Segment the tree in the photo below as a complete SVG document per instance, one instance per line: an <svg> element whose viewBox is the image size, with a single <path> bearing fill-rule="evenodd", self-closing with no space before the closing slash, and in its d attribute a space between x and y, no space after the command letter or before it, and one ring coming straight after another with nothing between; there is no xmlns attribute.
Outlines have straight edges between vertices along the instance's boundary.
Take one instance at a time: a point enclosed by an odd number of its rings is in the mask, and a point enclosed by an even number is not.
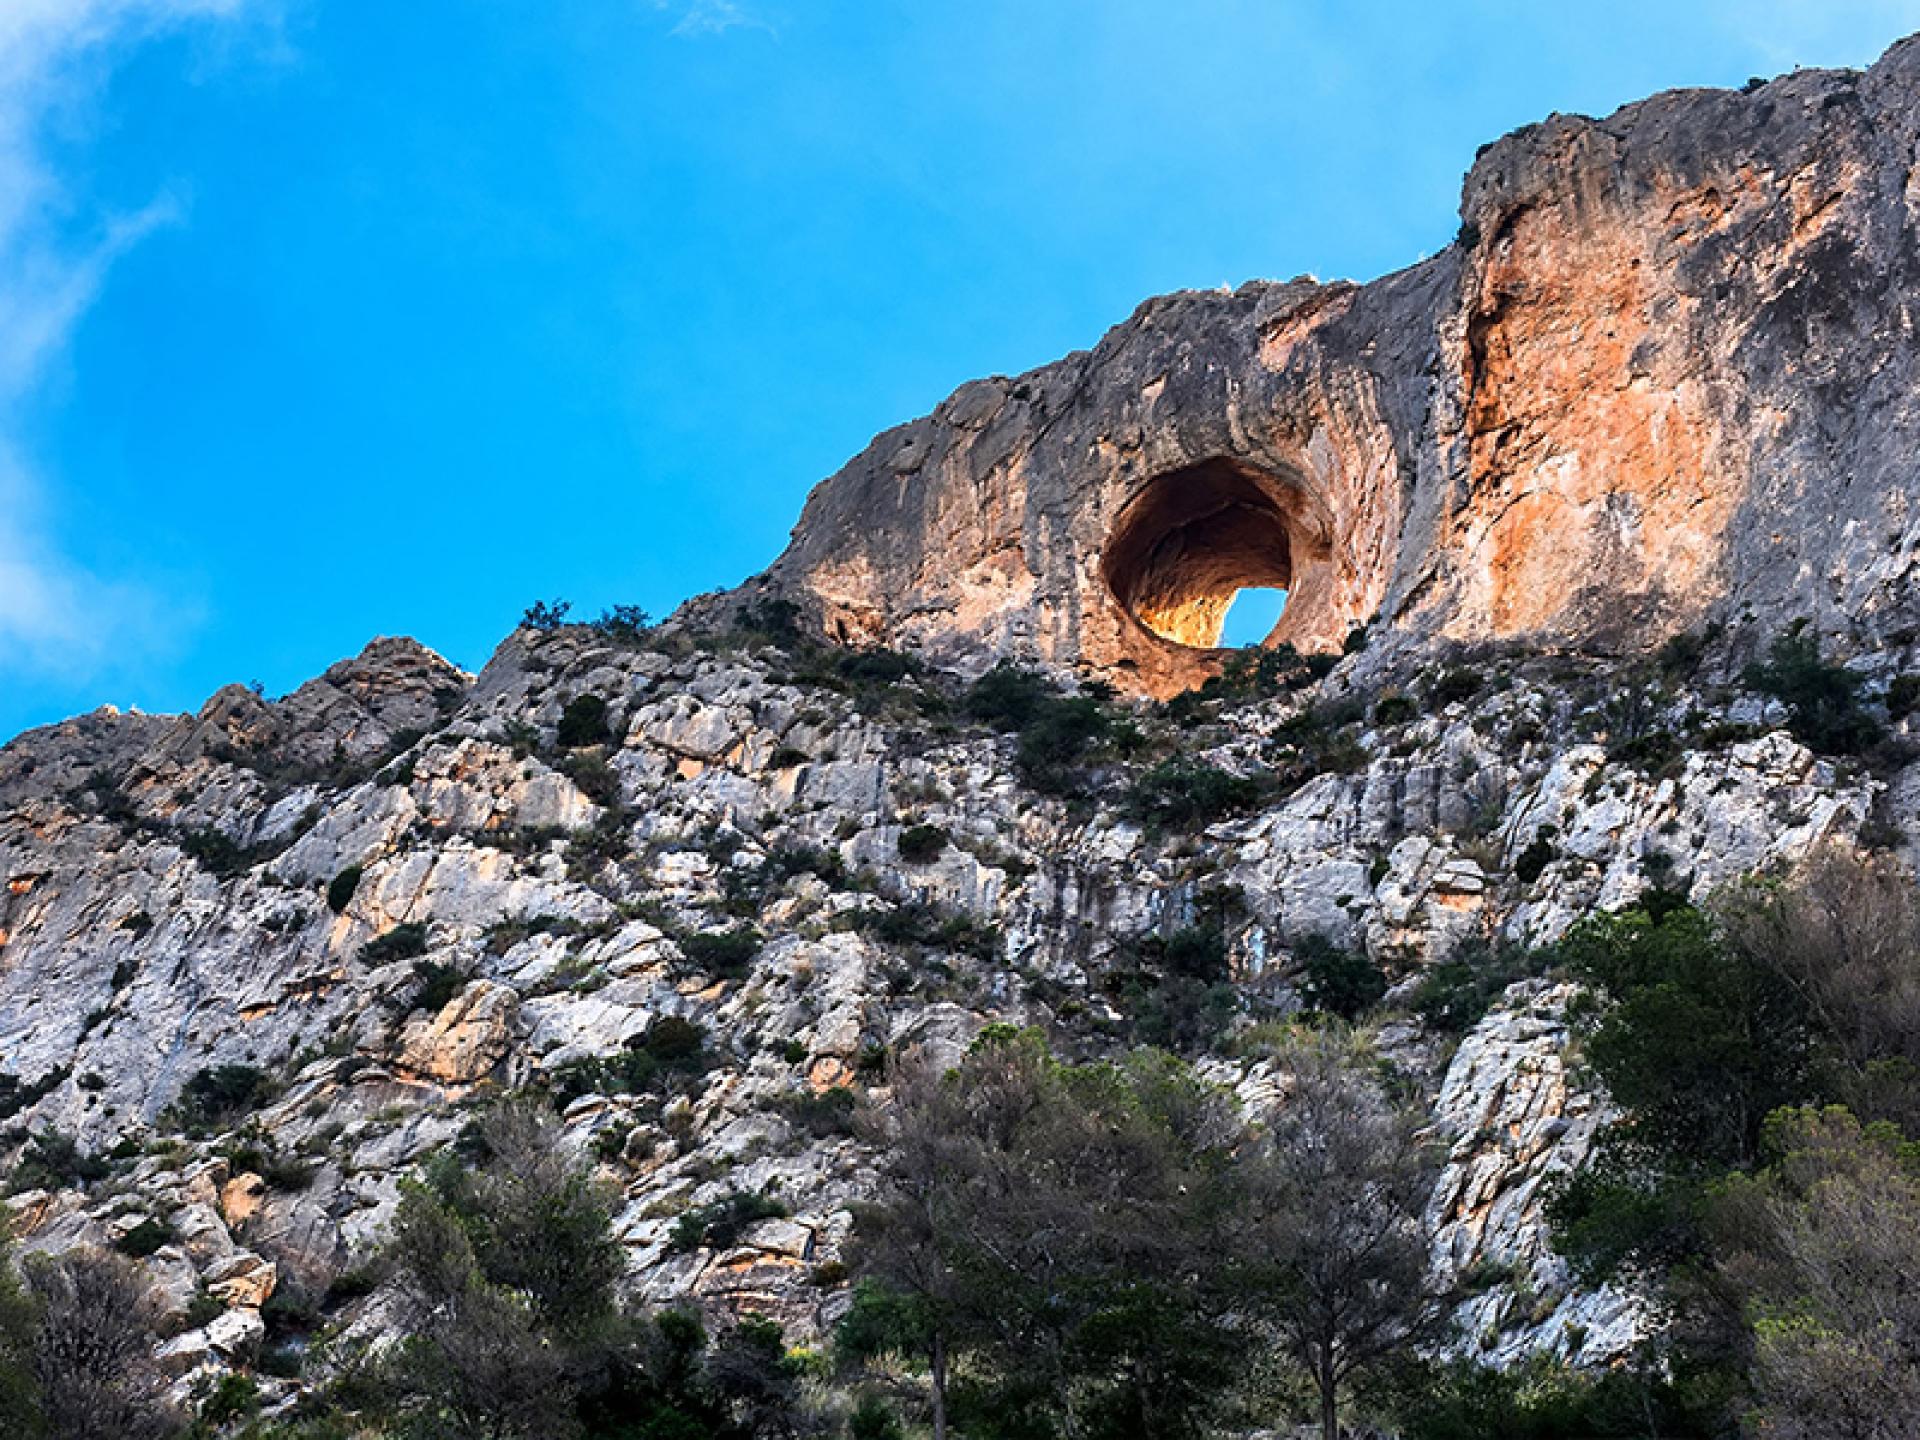
<svg viewBox="0 0 1920 1440"><path fill-rule="evenodd" d="M1418 1134L1419 1116L1393 1103L1373 1076L1368 1052L1350 1033L1337 1031L1301 1034L1280 1050L1275 1063L1288 1078L1287 1096L1268 1118L1243 1163L1246 1212L1236 1231L1244 1306L1272 1326L1286 1355L1309 1374L1318 1393L1324 1440L1338 1440L1338 1392L1357 1374L1413 1350L1435 1320L1426 1288L1427 1249L1420 1221L1433 1181L1433 1156Z"/></svg>
<svg viewBox="0 0 1920 1440"><path fill-rule="evenodd" d="M26 1284L39 1309L39 1324L33 1347L33 1367L47 1434L55 1440L155 1440L180 1433L183 1421L167 1400L168 1379L153 1360L159 1304L142 1268L122 1257L100 1250L74 1249L53 1257L35 1257L26 1264Z"/></svg>
<svg viewBox="0 0 1920 1440"><path fill-rule="evenodd" d="M0 1241L0 1434L24 1438L44 1435L36 1371L36 1347L40 1319L37 1303L21 1284L4 1243Z"/></svg>
<svg viewBox="0 0 1920 1440"><path fill-rule="evenodd" d="M1783 1110L1767 1126L1771 1163L1757 1176L1735 1176L1717 1193L1714 1217L1718 1278L1729 1287L1751 1327L1750 1375L1757 1402L1753 1430L1769 1440L1890 1440L1909 1434L1920 1407L1920 1242L1920 1150L1887 1124L1864 1126L1844 1108Z"/></svg>
<svg viewBox="0 0 1920 1440"><path fill-rule="evenodd" d="M616 1311L613 1289L621 1265L608 1202L585 1165L568 1151L551 1116L531 1105L507 1103L480 1119L475 1136L484 1161L470 1169L449 1156L429 1167L426 1182L407 1185L394 1219L388 1249L410 1332L395 1362L384 1367L380 1380L392 1406L423 1432L517 1438L575 1434L579 1370L592 1367L594 1347L617 1342L609 1333Z"/></svg>
<svg viewBox="0 0 1920 1440"><path fill-rule="evenodd" d="M866 1282L841 1338L847 1351L917 1353L929 1367L935 1440L944 1440L955 1399L975 1416L972 1433L1070 1433L1088 1436L1187 1436L1235 1377L1234 1341L1227 1327L1219 1230L1228 1208L1223 1177L1237 1122L1230 1105L1170 1057L1147 1051L1120 1065L1069 1066L1053 1060L1039 1034L995 1027L985 1032L959 1067L944 1076L922 1062L897 1069L890 1109L868 1118L887 1147L886 1181L878 1204L861 1212L859 1268ZM956 1390L954 1372L963 1365L967 1384Z"/></svg>
<svg viewBox="0 0 1920 1440"><path fill-rule="evenodd" d="M1750 882L1730 894L1720 906L1729 943L1748 961L1781 977L1798 997L1820 1038L1819 1065L1828 1090L1864 1118L1892 1120L1910 1134L1920 1134L1920 963L1920 894L1910 873L1890 857L1867 855L1836 844L1815 852L1788 883Z"/></svg>

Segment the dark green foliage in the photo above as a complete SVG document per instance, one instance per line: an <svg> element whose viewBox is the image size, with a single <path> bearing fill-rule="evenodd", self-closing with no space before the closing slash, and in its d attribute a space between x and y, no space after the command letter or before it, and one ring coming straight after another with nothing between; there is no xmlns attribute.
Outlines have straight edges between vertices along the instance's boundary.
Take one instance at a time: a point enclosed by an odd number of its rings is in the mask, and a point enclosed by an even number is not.
<svg viewBox="0 0 1920 1440"><path fill-rule="evenodd" d="M1650 1435L1672 1440L1705 1440L1726 1434L1710 1398L1690 1391L1683 1382L1649 1365L1592 1372L1577 1371L1544 1355L1523 1366L1504 1371L1463 1361L1443 1368L1424 1368L1409 1380L1402 1430L1405 1440L1643 1440Z"/></svg>
<svg viewBox="0 0 1920 1440"><path fill-rule="evenodd" d="M615 809L623 802L618 772L604 756L594 751L566 755L558 767L589 799L608 809Z"/></svg>
<svg viewBox="0 0 1920 1440"><path fill-rule="evenodd" d="M149 1216L144 1218L119 1238L115 1246L121 1253L136 1258L146 1258L172 1242L175 1237L173 1230L165 1223Z"/></svg>
<svg viewBox="0 0 1920 1440"><path fill-rule="evenodd" d="M16 1075L0 1073L0 1119L7 1119L36 1104L66 1081L71 1071L66 1066L49 1071L35 1082L23 1084Z"/></svg>
<svg viewBox="0 0 1920 1440"><path fill-rule="evenodd" d="M1920 707L1920 674L1906 673L1894 678L1889 684L1884 702L1891 718L1898 720L1903 719Z"/></svg>
<svg viewBox="0 0 1920 1440"><path fill-rule="evenodd" d="M1347 950L1322 935L1310 934L1298 938L1293 945L1293 957L1301 970L1301 992L1309 1007L1351 1022L1380 1001L1388 989L1387 977L1363 952Z"/></svg>
<svg viewBox="0 0 1920 1440"><path fill-rule="evenodd" d="M1164 708L1167 717L1178 722L1190 721L1217 703L1231 704L1272 698L1301 689L1332 669L1335 657L1317 655L1303 658L1290 643L1284 643L1271 647L1247 647L1225 657L1218 672L1197 688L1170 699Z"/></svg>
<svg viewBox="0 0 1920 1440"><path fill-rule="evenodd" d="M765 944L765 938L755 927L740 926L730 930L689 934L680 938L679 946L689 961L707 973L719 978L738 978L745 975L754 957Z"/></svg>
<svg viewBox="0 0 1920 1440"><path fill-rule="evenodd" d="M992 959L998 948L998 931L989 924L961 914L949 914L923 902L857 911L852 920L857 929L883 943L905 947L952 951L983 960Z"/></svg>
<svg viewBox="0 0 1920 1440"><path fill-rule="evenodd" d="M1400 694L1386 694L1374 703L1371 719L1374 726L1388 728L1410 722L1419 716L1419 705L1411 697Z"/></svg>
<svg viewBox="0 0 1920 1440"><path fill-rule="evenodd" d="M562 1110L581 1094L642 1095L665 1091L704 1073L711 1065L705 1029L697 1023L674 1015L661 1015L652 1022L645 1035L613 1054L572 1061L555 1072L551 1082L553 1103Z"/></svg>
<svg viewBox="0 0 1920 1440"><path fill-rule="evenodd" d="M1274 739L1278 748L1270 788L1273 795L1287 794L1317 776L1329 773L1351 773L1365 768L1368 758L1355 733L1355 727L1364 719L1364 707L1355 699L1303 710L1277 728Z"/></svg>
<svg viewBox="0 0 1920 1440"><path fill-rule="evenodd" d="M1128 798L1129 810L1146 824L1173 830L1194 830L1256 807L1266 791L1260 780L1238 775L1201 762L1178 759L1164 762L1137 779Z"/></svg>
<svg viewBox="0 0 1920 1440"><path fill-rule="evenodd" d="M240 874L274 853L274 847L259 848L242 846L224 833L213 828L187 828L172 832L173 839L182 851L216 876L224 878Z"/></svg>
<svg viewBox="0 0 1920 1440"><path fill-rule="evenodd" d="M521 620L521 628L541 633L556 631L564 626L572 607L565 599L551 602L537 601L526 609Z"/></svg>
<svg viewBox="0 0 1920 1440"><path fill-rule="evenodd" d="M879 1396L870 1393L862 1396L849 1418L847 1430L848 1440L906 1440L906 1433L894 1413Z"/></svg>
<svg viewBox="0 0 1920 1440"><path fill-rule="evenodd" d="M719 1250L731 1247L747 1227L760 1220L781 1217L789 1213L787 1207L776 1199L763 1193L731 1191L716 1201L687 1210L676 1219L669 1238L669 1248L679 1253L703 1247Z"/></svg>
<svg viewBox="0 0 1920 1440"><path fill-rule="evenodd" d="M1474 667L1461 665L1449 667L1431 681L1427 690L1427 702L1430 710L1439 711L1450 705L1468 700L1479 694L1485 685L1485 678L1482 672Z"/></svg>
<svg viewBox="0 0 1920 1440"><path fill-rule="evenodd" d="M599 695L585 692L570 699L564 707L556 727L556 744L563 749L576 749L606 743L610 738L607 701Z"/></svg>
<svg viewBox="0 0 1920 1440"><path fill-rule="evenodd" d="M272 1082L264 1072L254 1066L243 1064L224 1064L201 1069L189 1079L176 1103L176 1110L183 1124L190 1129L203 1129L225 1124L252 1111L266 1102L273 1090Z"/></svg>
<svg viewBox="0 0 1920 1440"><path fill-rule="evenodd" d="M929 824L919 824L904 829L898 839L898 852L902 860L910 864L924 864L939 858L949 846L948 833L939 827Z"/></svg>
<svg viewBox="0 0 1920 1440"><path fill-rule="evenodd" d="M1543 960L1533 952L1492 948L1484 944L1470 944L1426 968L1411 997L1411 1009L1428 1026L1445 1034L1464 1035L1483 1017L1509 985L1538 972Z"/></svg>
<svg viewBox="0 0 1920 1440"><path fill-rule="evenodd" d="M590 623L592 629L619 643L638 646L644 642L653 623L651 615L643 608L633 605L616 605L602 611L599 617Z"/></svg>
<svg viewBox="0 0 1920 1440"><path fill-rule="evenodd" d="M361 948L358 958L362 964L372 967L413 959L423 954L428 949L428 932L424 923L411 922L399 925L370 941Z"/></svg>
<svg viewBox="0 0 1920 1440"><path fill-rule="evenodd" d="M453 966L431 960L417 960L412 968L417 985L409 1009L436 1013L447 1005L463 988L468 978L464 972Z"/></svg>
<svg viewBox="0 0 1920 1440"><path fill-rule="evenodd" d="M1167 934L1140 936L1119 950L1114 966L1103 979L1103 989L1124 1018L1125 1033L1135 1043L1187 1054L1209 1051L1240 1011L1240 996L1231 983L1227 940L1218 915L1204 917L1205 922Z"/></svg>
<svg viewBox="0 0 1920 1440"><path fill-rule="evenodd" d="M1858 700L1859 678L1843 667L1824 662L1816 636L1803 625L1797 625L1773 641L1766 661L1748 666L1744 677L1750 686L1781 701L1789 710L1789 729L1809 748L1824 754L1853 756L1873 747L1882 737L1881 727L1861 707Z"/></svg>
<svg viewBox="0 0 1920 1440"><path fill-rule="evenodd" d="M1803 999L1785 977L1722 941L1709 917L1683 903L1658 913L1642 908L1587 920L1573 930L1561 946L1561 956L1573 974L1593 986L1604 1002L1587 1026L1586 1057L1614 1099L1631 1113L1629 1127L1636 1142L1658 1153L1706 1165L1742 1165L1756 1156L1765 1118L1774 1109L1806 1098L1813 1082L1813 1041Z"/></svg>
<svg viewBox="0 0 1920 1440"><path fill-rule="evenodd" d="M621 860L631 852L631 839L626 818L615 808L610 808L589 828L572 832L564 846L569 878L580 884L589 881L607 865Z"/></svg>
<svg viewBox="0 0 1920 1440"><path fill-rule="evenodd" d="M1137 741L1137 733L1120 723L1097 694L1063 695L1046 676L1004 662L977 680L966 694L962 707L968 716L995 729L1017 734L1016 765L1023 780L1034 789L1047 794L1070 794L1084 778L1086 767L1109 752L1127 749Z"/></svg>
<svg viewBox="0 0 1920 1440"><path fill-rule="evenodd" d="M230 1373L220 1377L199 1407L199 1417L203 1425L217 1429L254 1416L259 1412L261 1401L258 1385L249 1375Z"/></svg>
<svg viewBox="0 0 1920 1440"><path fill-rule="evenodd" d="M836 1087L817 1092L806 1090L789 1093L781 1098L778 1108L788 1121L815 1138L825 1138L853 1133L857 1098L851 1089Z"/></svg>
<svg viewBox="0 0 1920 1440"><path fill-rule="evenodd" d="M351 865L339 872L328 885L326 899L329 908L335 915L344 913L357 890L363 875L363 866Z"/></svg>
<svg viewBox="0 0 1920 1440"><path fill-rule="evenodd" d="M68 1187L82 1187L106 1178L111 1172L111 1165L101 1157L82 1151L74 1137L50 1129L33 1133L11 1175L10 1188L16 1191L35 1189L57 1190Z"/></svg>
<svg viewBox="0 0 1920 1440"><path fill-rule="evenodd" d="M1514 860L1512 871L1515 878L1523 884L1529 885L1536 882L1556 857L1557 851L1544 831L1524 848Z"/></svg>

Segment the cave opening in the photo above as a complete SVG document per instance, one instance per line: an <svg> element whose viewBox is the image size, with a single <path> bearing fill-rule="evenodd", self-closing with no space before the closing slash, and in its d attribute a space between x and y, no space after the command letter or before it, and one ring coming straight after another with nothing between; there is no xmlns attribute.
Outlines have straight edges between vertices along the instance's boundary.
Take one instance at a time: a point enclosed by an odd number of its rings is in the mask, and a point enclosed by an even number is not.
<svg viewBox="0 0 1920 1440"><path fill-rule="evenodd" d="M1149 482L1120 513L1102 560L1106 581L1117 602L1145 629L1172 644L1201 649L1264 643L1278 624L1294 584L1293 532L1284 503L1285 482L1233 461L1218 458L1161 475Z"/></svg>

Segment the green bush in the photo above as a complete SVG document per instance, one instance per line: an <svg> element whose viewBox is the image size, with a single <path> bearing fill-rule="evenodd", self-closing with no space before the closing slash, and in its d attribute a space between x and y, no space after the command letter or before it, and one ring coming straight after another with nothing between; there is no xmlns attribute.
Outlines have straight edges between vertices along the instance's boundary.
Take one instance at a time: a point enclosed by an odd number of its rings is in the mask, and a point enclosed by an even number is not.
<svg viewBox="0 0 1920 1440"><path fill-rule="evenodd" d="M1301 993L1311 1008L1351 1022L1373 1006L1387 993L1387 976L1361 952L1344 949L1323 935L1309 934L1298 938L1293 945L1293 957L1301 971Z"/></svg>
<svg viewBox="0 0 1920 1440"><path fill-rule="evenodd" d="M970 718L1018 736L1015 763L1022 780L1038 792L1057 795L1072 794L1083 779L1086 766L1110 751L1127 748L1137 742L1137 732L1119 723L1096 693L1064 696L1046 676L1004 662L977 680L966 693L962 708Z"/></svg>
<svg viewBox="0 0 1920 1440"><path fill-rule="evenodd" d="M738 978L745 975L753 959L765 943L764 936L753 926L740 926L730 930L698 933L683 936L679 942L680 948L689 961L706 972L719 978Z"/></svg>
<svg viewBox="0 0 1920 1440"><path fill-rule="evenodd" d="M370 967L376 967L421 956L428 948L428 929L423 923L407 923L395 927L365 944L359 952L359 962Z"/></svg>
<svg viewBox="0 0 1920 1440"><path fill-rule="evenodd" d="M73 1187L82 1188L107 1177L112 1171L108 1162L98 1156L82 1151L74 1138L58 1131L44 1130L32 1134L10 1177L10 1188L16 1192L35 1189L56 1190Z"/></svg>
<svg viewBox="0 0 1920 1440"><path fill-rule="evenodd" d="M336 915L344 912L355 894L363 876L363 866L351 865L339 872L329 884L326 894L326 901L331 911Z"/></svg>
<svg viewBox="0 0 1920 1440"><path fill-rule="evenodd" d="M543 633L555 631L563 627L572 608L570 603L562 599L551 602L537 601L525 610L521 622L521 628Z"/></svg>
<svg viewBox="0 0 1920 1440"><path fill-rule="evenodd" d="M687 1252L703 1246L717 1250L731 1247L747 1227L763 1219L782 1217L789 1213L787 1207L776 1199L763 1193L731 1191L714 1202L687 1210L677 1218L669 1236L668 1247L675 1252Z"/></svg>
<svg viewBox="0 0 1920 1440"><path fill-rule="evenodd" d="M1479 694L1484 687L1484 676L1479 670L1468 666L1453 666L1445 670L1430 683L1427 694L1428 707L1435 712L1452 704L1468 700Z"/></svg>
<svg viewBox="0 0 1920 1440"><path fill-rule="evenodd" d="M1427 966L1415 988L1410 1001L1412 1011L1429 1027L1445 1034L1463 1035L1477 1024L1508 986L1540 969L1536 957L1525 951L1495 950L1481 944L1466 946L1452 956Z"/></svg>
<svg viewBox="0 0 1920 1440"><path fill-rule="evenodd" d="M1147 824L1173 830L1194 830L1258 806L1267 789L1258 779L1236 775L1215 766L1193 760L1177 759L1164 762L1137 779L1127 800L1130 812Z"/></svg>
<svg viewBox="0 0 1920 1440"><path fill-rule="evenodd" d="M175 1233L169 1225L152 1217L146 1217L119 1238L114 1247L122 1253L134 1258L145 1259L175 1240Z"/></svg>
<svg viewBox="0 0 1920 1440"><path fill-rule="evenodd" d="M564 707L556 728L556 744L563 749L576 749L606 743L610 737L608 722L608 703L602 696L588 693L573 697Z"/></svg>
<svg viewBox="0 0 1920 1440"><path fill-rule="evenodd" d="M200 1128L223 1124L259 1108L272 1095L273 1085L268 1076L258 1068L247 1064L223 1064L198 1070L186 1083L177 1102L177 1111L188 1128Z"/></svg>
<svg viewBox="0 0 1920 1440"><path fill-rule="evenodd" d="M1372 722L1376 727L1387 728L1407 723L1417 718L1420 712L1418 704L1410 697L1402 694L1388 694L1375 701L1372 713Z"/></svg>
<svg viewBox="0 0 1920 1440"><path fill-rule="evenodd" d="M908 864L921 864L931 862L943 854L949 845L949 836L945 830L930 824L918 824L903 830L898 840L897 847L900 858Z"/></svg>
<svg viewBox="0 0 1920 1440"><path fill-rule="evenodd" d="M1859 680L1850 670L1824 662L1816 637L1801 624L1773 640L1766 662L1750 665L1744 675L1750 686L1781 701L1789 710L1789 729L1801 742L1819 753L1835 755L1860 754L1882 739L1882 727L1861 709L1858 699Z"/></svg>
<svg viewBox="0 0 1920 1440"><path fill-rule="evenodd" d="M430 960L417 960L412 968L418 986L412 998L410 1009L438 1013L464 988L468 978L464 972L453 966Z"/></svg>
<svg viewBox="0 0 1920 1440"><path fill-rule="evenodd" d="M1556 849L1544 832L1528 844L1515 859L1512 869L1513 876L1523 884L1530 885L1536 881L1557 856Z"/></svg>

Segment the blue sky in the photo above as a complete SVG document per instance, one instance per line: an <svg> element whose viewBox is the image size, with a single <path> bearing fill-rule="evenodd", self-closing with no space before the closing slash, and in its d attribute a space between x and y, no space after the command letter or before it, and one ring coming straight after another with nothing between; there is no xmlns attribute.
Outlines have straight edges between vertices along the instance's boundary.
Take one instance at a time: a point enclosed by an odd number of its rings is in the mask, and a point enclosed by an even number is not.
<svg viewBox="0 0 1920 1440"><path fill-rule="evenodd" d="M231 679L286 690L381 633L409 633L474 668L535 597L667 609L690 593L738 582L777 553L808 489L886 426L924 411L970 376L1019 371L1093 342L1148 294L1302 273L1367 278L1419 260L1453 234L1459 179L1480 143L1556 109L1597 114L1668 85L1731 84L1803 64L1861 64L1920 22L1920 2L1428 3L1316 0L452 0L5 0L0 6L0 736L103 703L180 710Z"/></svg>

